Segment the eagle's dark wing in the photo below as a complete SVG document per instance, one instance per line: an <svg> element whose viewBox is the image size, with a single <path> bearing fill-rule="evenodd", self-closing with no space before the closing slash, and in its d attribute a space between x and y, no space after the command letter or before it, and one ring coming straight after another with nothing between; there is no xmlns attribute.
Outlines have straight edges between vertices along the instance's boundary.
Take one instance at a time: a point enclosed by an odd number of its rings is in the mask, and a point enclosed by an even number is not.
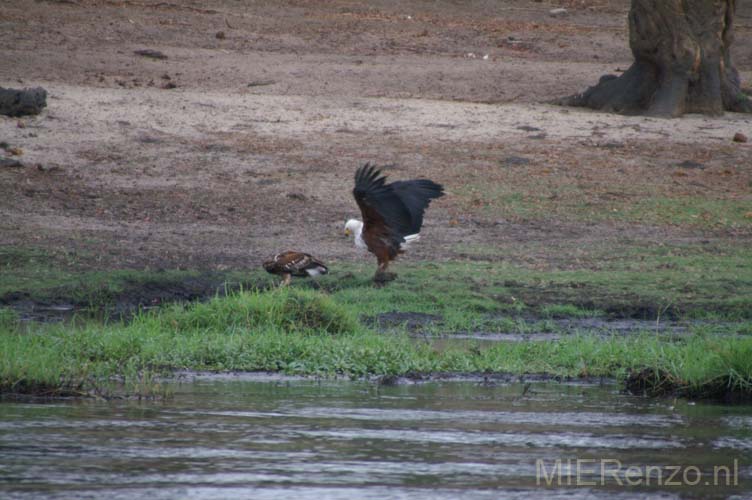
<svg viewBox="0 0 752 500"><path fill-rule="evenodd" d="M263 266L267 271L273 274L291 274L295 276L305 276L323 274L327 274L328 268L321 261L306 253L293 251L288 251L275 255L274 258L264 263Z"/></svg>
<svg viewBox="0 0 752 500"><path fill-rule="evenodd" d="M418 180L400 181L393 182L389 185L398 196L410 214L410 228L405 235L418 234L422 225L424 212L431 200L443 196L443 186L427 179L416 179Z"/></svg>
<svg viewBox="0 0 752 500"><path fill-rule="evenodd" d="M367 164L357 170L355 177L355 186L353 193L362 213L364 221L363 238L368 242L367 236L377 234L388 238L395 248L398 248L406 236L418 233L422 224L424 211L432 199L443 196L443 186L431 181L423 179L397 182L386 184L386 178L374 166Z"/></svg>
<svg viewBox="0 0 752 500"><path fill-rule="evenodd" d="M363 237L367 244L369 240L388 241L396 250L404 240L403 236L410 230L410 213L398 195L386 182L386 178L374 166L367 164L357 170L355 176L355 186L353 190L353 195L361 211L363 218Z"/></svg>

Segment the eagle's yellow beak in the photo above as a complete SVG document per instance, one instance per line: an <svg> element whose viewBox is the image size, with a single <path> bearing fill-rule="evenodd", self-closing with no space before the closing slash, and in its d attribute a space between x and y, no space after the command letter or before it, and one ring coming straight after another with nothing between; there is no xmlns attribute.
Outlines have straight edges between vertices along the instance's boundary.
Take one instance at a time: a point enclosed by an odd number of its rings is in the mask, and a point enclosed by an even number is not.
<svg viewBox="0 0 752 500"><path fill-rule="evenodd" d="M349 237L351 234L351 230L348 228L346 228L345 231L345 236Z"/></svg>

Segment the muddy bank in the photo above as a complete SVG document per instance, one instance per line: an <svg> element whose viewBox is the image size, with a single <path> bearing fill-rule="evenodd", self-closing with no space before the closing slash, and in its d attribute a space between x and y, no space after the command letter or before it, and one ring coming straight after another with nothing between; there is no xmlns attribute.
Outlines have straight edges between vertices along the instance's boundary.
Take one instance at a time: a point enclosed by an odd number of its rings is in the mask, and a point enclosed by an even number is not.
<svg viewBox="0 0 752 500"><path fill-rule="evenodd" d="M200 301L238 291L267 287L269 283L250 279L242 281L228 278L226 274L208 272L185 278L162 277L159 273L140 279L128 279L96 288L69 286L62 286L32 293L27 291L11 292L0 295L0 305L15 310L24 321L36 321L49 322L62 321L77 316L116 320L126 320L137 312L156 308L170 303Z"/></svg>
<svg viewBox="0 0 752 500"><path fill-rule="evenodd" d="M731 376L721 376L712 381L706 383L699 387L693 387L687 382L673 375L666 370L651 368L643 368L645 369L632 371L624 382L625 391L634 395L654 397L680 397L692 400L711 400L726 404L742 404L752 402L752 392L747 384L741 384Z"/></svg>
<svg viewBox="0 0 752 500"><path fill-rule="evenodd" d="M669 307L625 305L622 297L614 297L615 303L608 303L609 295L601 296L597 309L592 302L573 300L569 294L532 294L532 287L526 287L528 293L525 311L480 314L479 328L472 331L461 329L445 329L446 319L440 314L406 311L395 311L372 315L363 315L360 319L364 324L384 332L397 329L420 335L429 332L433 334L451 333L453 338L460 338L495 341L554 340L559 336L580 332L595 332L606 335L628 335L640 332L650 332L677 338L690 333L691 327L725 327L733 324L726 321L687 320L687 312L700 311L706 314L716 313L720 316L738 311L714 305L703 307L693 304L674 304ZM130 278L115 277L97 284L89 283L82 279L73 284L60 285L45 289L31 291L23 289L0 294L0 307L8 307L18 312L23 320L51 322L68 319L75 315L114 319L126 319L136 311L148 310L171 303L201 301L241 290L266 289L275 285L273 280L250 273L244 277L239 272L196 272L187 277L167 273L153 272ZM568 304L585 311L592 311L593 317L570 317L564 312L551 312L547 307ZM323 293L333 293L340 289L337 284L300 281L295 286L307 289L321 289ZM520 324L511 331L488 330L482 324L492 324L501 321L513 321ZM352 273L344 273L342 282L349 286ZM520 296L514 288L512 294Z"/></svg>
<svg viewBox="0 0 752 500"><path fill-rule="evenodd" d="M463 343L469 345L473 342L488 345L498 342L554 341L568 335L581 334L593 334L605 337L614 336L624 336L648 333L658 335L666 340L677 339L693 334L693 329L704 328L713 328L719 335L738 324L730 321L693 320L689 319L674 320L669 318L648 320L637 318L620 318L616 319L606 316L582 318L553 318L544 314L537 315L525 314L490 314L485 324L496 326L496 331L483 326L471 331L462 329L456 330L446 326L442 315L413 312L401 312L395 311L374 316L363 316L360 321L382 332L407 331L416 339L428 341L434 345L447 346ZM502 326L498 322L504 320L508 321Z"/></svg>
<svg viewBox="0 0 752 500"><path fill-rule="evenodd" d="M624 379L600 376L563 376L546 373L530 373L520 374L508 373L452 372L412 373L402 375L390 375L370 377L364 377L363 380L382 386L395 386L421 384L437 382L459 382L488 387L516 385L522 384L520 396L527 395L531 384L546 383L591 387L596 386L618 388L621 393L636 396L659 398L684 398L690 400L714 401L726 404L743 404L752 402L752 392L734 386L727 376L712 384L708 384L701 389L690 388L688 384L663 370L645 368L641 370L634 370ZM302 380L324 380L320 377L287 375L274 372L210 372L185 370L176 372L164 381L208 382L217 381L236 381L278 383L287 383ZM348 377L329 377L325 380L352 380Z"/></svg>
<svg viewBox="0 0 752 500"><path fill-rule="evenodd" d="M570 385L578 385L595 386L610 385L615 386L620 384L616 379L609 377L600 377L584 376L580 377L562 376L545 373L530 373L524 374L502 373L462 372L435 372L431 373L414 373L401 376L384 376L371 379L381 385L393 385L423 383L440 381L453 382L464 382L487 386L552 382Z"/></svg>
<svg viewBox="0 0 752 500"><path fill-rule="evenodd" d="M700 388L693 388L664 370L646 369L631 372L627 378L619 380L612 377L581 376L577 377L538 373L515 374L510 373L454 372L411 373L403 375L391 375L364 377L360 379L379 386L401 386L441 382L462 382L484 387L506 386L522 384L519 396L524 397L528 395L531 384L550 383L588 387L598 386L616 388L620 393L635 396L666 399L681 398L692 401L711 401L726 404L747 404L752 402L752 392L733 385L727 376ZM22 380L15 386L0 391L0 400L22 400L26 401L75 398L111 400L130 399L171 399L170 393L122 395L114 392L88 389L84 381L74 382L62 385L52 384L29 383ZM228 381L262 382L272 384L288 384L295 381L308 380L330 381L343 380L352 381L353 377L339 376L328 377L284 374L276 372L215 372L178 370L171 375L160 377L160 384Z"/></svg>
<svg viewBox="0 0 752 500"><path fill-rule="evenodd" d="M393 386L423 384L437 382L458 382L490 387L517 384L523 384L521 395L526 395L529 383L553 383L582 386L605 386L622 387L622 391L637 395L666 396L667 394L649 394L645 392L632 391L631 387L613 378L585 376L577 377L555 375L544 373L516 374L508 373L455 372L432 372L428 373L410 373L403 375L366 376L358 379L379 386ZM185 383L248 382L276 384L308 380L329 381L353 381L352 377L342 375L338 376L292 375L278 372L262 371L228 371L176 370L155 378L152 382L160 384ZM85 380L78 381L72 380L64 384L32 383L22 380L17 385L0 390L0 400L17 400L91 398L110 400L119 399L142 398L138 395L130 396L110 391L105 391L87 388ZM159 398L169 398L169 394L160 394Z"/></svg>

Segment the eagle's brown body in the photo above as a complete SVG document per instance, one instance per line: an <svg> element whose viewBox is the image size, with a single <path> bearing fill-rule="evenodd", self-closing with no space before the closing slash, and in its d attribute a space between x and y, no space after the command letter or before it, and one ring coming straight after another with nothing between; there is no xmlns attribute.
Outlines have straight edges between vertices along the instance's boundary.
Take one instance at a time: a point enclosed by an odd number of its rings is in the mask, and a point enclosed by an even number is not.
<svg viewBox="0 0 752 500"><path fill-rule="evenodd" d="M356 238L360 237L368 250L376 256L378 264L375 281L382 282L395 277L386 273L389 263L402 253L407 243L417 239L423 220L424 211L433 199L443 196L443 187L435 182L425 179L398 181L388 184L385 177L374 166L367 164L356 171L353 195L363 216L362 230Z"/></svg>
<svg viewBox="0 0 752 500"><path fill-rule="evenodd" d="M319 260L309 254L295 251L286 251L276 255L270 260L263 263L265 270L270 273L284 276L283 285L289 284L292 276L303 277L322 275L328 273L328 267Z"/></svg>

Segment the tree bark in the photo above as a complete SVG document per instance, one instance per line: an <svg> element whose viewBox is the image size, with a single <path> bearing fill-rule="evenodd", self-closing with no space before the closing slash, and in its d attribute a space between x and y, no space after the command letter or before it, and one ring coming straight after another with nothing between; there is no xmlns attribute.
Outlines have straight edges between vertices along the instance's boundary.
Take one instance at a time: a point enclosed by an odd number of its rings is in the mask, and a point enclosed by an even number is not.
<svg viewBox="0 0 752 500"><path fill-rule="evenodd" d="M39 114L46 105L46 101L47 93L45 89L40 87L20 90L0 87L0 114L14 117L18 117L26 115L34 115Z"/></svg>
<svg viewBox="0 0 752 500"><path fill-rule="evenodd" d="M675 117L688 113L701 113L709 115L721 115L725 110L737 112L752 112L752 100L742 92L738 73L731 60L730 48L733 41L733 22L737 0L632 0L629 17L630 46L635 59L631 67L620 76L604 75L597 84L582 93L560 99L556 102L563 105L580 106L626 114L644 114L656 116Z"/></svg>

